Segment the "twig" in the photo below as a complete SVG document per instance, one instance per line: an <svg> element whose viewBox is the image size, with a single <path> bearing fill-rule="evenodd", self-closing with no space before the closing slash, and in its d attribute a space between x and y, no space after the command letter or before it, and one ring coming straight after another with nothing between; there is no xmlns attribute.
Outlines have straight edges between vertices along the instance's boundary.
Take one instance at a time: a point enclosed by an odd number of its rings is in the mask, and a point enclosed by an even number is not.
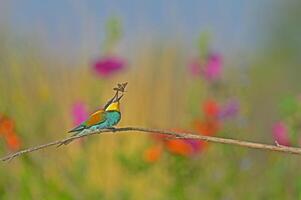
<svg viewBox="0 0 301 200"><path fill-rule="evenodd" d="M208 142L218 143L225 144L240 146L249 148L280 152L301 155L301 148L283 146L281 145L272 145L252 142L223 138L217 137L205 136L193 133L183 132L177 132L165 130L151 129L147 128L131 127L124 127L122 128L110 129L100 130L93 132L88 133L84 135L70 137L52 142L44 144L26 149L10 154L0 159L2 161L9 161L16 157L20 156L26 153L28 153L49 147L54 146L60 145L80 138L89 136L102 133L128 132L131 131L137 132L152 133L163 134L171 137L183 139L191 139L200 140Z"/></svg>

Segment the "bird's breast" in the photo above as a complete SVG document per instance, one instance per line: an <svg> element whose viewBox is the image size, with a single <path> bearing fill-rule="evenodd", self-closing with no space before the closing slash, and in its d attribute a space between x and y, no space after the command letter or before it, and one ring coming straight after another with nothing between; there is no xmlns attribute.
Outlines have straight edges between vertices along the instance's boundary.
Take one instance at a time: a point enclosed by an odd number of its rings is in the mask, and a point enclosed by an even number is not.
<svg viewBox="0 0 301 200"><path fill-rule="evenodd" d="M106 120L109 126L113 126L117 124L120 120L121 119L121 115L120 112L116 111L108 111L106 114Z"/></svg>

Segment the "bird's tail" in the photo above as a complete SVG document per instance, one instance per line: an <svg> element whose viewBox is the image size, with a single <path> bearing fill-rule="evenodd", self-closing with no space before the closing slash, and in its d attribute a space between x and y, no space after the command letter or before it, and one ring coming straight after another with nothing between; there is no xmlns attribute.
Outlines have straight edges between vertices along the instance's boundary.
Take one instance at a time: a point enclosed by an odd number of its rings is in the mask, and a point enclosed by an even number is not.
<svg viewBox="0 0 301 200"><path fill-rule="evenodd" d="M75 132L79 132L85 129L87 127L84 125L80 125L76 127L69 131L68 132L68 133ZM74 136L73 134L72 136ZM76 133L75 134L76 136Z"/></svg>

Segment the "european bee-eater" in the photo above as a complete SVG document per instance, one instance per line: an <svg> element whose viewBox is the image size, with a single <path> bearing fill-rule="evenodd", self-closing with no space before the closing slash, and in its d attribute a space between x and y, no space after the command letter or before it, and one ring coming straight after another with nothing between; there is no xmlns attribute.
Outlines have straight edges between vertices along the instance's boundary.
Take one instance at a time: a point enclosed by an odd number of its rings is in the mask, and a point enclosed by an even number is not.
<svg viewBox="0 0 301 200"><path fill-rule="evenodd" d="M76 133L72 136L84 134L88 131L96 131L96 130L112 128L120 121L121 117L119 102L123 96L122 94L119 98L118 96L118 92L120 91L117 91L114 97L105 105L103 109L98 110L88 117L88 119L78 126L68 132L74 132Z"/></svg>

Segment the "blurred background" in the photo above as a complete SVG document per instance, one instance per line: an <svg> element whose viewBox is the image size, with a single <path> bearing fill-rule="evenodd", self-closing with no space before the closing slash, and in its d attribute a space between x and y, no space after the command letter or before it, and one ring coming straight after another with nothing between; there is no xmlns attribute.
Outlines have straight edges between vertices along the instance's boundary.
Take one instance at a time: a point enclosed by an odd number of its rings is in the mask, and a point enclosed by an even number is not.
<svg viewBox="0 0 301 200"><path fill-rule="evenodd" d="M0 152L2 156L13 151L67 137L67 131L83 121L90 113L103 106L113 94L112 88L118 83L128 81L127 92L121 103L122 119L119 126L135 126L190 131L203 135L232 138L272 144L276 141L281 145L301 146L301 94L300 90L301 56L301 2L292 0L286 1L277 0L181 1L144 1L76 0L28 1L2 0L0 6ZM300 160L298 156L188 140L169 140L160 135L130 133L89 137L58 149L50 148L25 155L14 160L0 165L0 199L206 199L301 199L301 183Z"/></svg>

